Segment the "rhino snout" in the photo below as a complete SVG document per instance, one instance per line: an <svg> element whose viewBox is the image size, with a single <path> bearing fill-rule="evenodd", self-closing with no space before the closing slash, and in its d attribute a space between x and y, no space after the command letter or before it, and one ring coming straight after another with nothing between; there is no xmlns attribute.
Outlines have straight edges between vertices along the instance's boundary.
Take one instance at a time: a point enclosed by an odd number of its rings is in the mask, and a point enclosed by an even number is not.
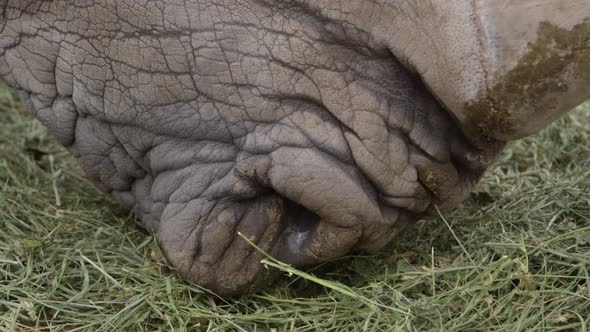
<svg viewBox="0 0 590 332"><path fill-rule="evenodd" d="M138 7L136 1L87 1L84 6L73 6L70 0L7 0L0 8L0 75L16 88L27 107L79 159L85 173L98 187L135 212L147 229L155 234L168 259L185 279L228 296L266 284L278 274L259 263L264 256L241 237L246 237L264 251L291 265L306 266L338 258L355 251L378 252L410 225L431 213L434 207L449 208L464 200L507 141L537 130L589 95L590 64L588 54L590 7L582 0L554 1L366 1L362 0L224 1L155 0Z"/></svg>

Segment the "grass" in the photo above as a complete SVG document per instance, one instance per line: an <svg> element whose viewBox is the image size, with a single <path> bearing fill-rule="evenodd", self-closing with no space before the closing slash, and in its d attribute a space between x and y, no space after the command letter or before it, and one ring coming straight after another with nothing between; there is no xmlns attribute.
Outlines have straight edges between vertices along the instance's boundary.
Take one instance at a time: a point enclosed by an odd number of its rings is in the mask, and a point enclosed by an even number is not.
<svg viewBox="0 0 590 332"><path fill-rule="evenodd" d="M513 143L469 199L459 208L441 215L434 221L421 223L381 255L347 257L308 271L299 271L267 259L266 265L285 270L285 279L261 292L234 299L220 299L197 287L186 284L167 268L153 239L136 226L133 217L83 179L75 160L49 137L44 128L30 117L7 89L0 87L0 331L151 331L155 330L184 331L410 331L441 330L448 331L483 330L488 331L589 330L590 320L590 105L573 113L534 137Z"/></svg>

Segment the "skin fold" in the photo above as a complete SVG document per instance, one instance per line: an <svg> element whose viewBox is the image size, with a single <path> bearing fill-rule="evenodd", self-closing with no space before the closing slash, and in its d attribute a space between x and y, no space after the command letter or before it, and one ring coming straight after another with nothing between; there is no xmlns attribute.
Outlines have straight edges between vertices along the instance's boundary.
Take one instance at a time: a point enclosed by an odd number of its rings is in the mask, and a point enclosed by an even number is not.
<svg viewBox="0 0 590 332"><path fill-rule="evenodd" d="M135 212L147 229L153 232L170 262L185 279L227 296L250 290L275 278L277 273L260 265L262 255L239 236L239 232L277 259L301 268L340 257L352 251L376 252L435 207L452 208L465 198L508 141L531 134L590 97L590 7L585 0L478 0L473 1L363 0L47 0L0 0L0 76L16 89L29 110L78 158L86 174L102 190Z"/></svg>

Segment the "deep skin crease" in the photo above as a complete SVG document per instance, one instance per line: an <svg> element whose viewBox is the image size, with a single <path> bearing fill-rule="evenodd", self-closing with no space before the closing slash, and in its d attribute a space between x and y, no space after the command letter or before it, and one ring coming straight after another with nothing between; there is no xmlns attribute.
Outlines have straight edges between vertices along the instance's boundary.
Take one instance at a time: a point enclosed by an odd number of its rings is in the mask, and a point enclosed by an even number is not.
<svg viewBox="0 0 590 332"><path fill-rule="evenodd" d="M263 256L237 234L242 234L277 259L302 268L358 251L377 252L416 221L431 213L434 207L451 208L463 200L499 154L506 141L541 128L546 121L521 132L518 115L505 99L488 93L490 86L519 83L509 78L520 68L510 65L527 55L488 62L492 30L481 30L495 22L494 9L484 18L480 1L469 1L317 0L280 1L276 0L102 0L0 0L0 76L15 87L29 110L78 158L85 172L98 187L135 212L147 230L154 233L168 259L184 278L226 296L248 291L275 278L277 273L259 264ZM580 33L582 45L556 53L584 60L588 31L575 22L577 29L553 26L564 34ZM565 84L572 84L571 71L589 74L590 69L567 62L557 74ZM483 123L500 115L504 117L498 130ZM543 93L558 99L563 86ZM584 0L567 0L573 9ZM495 43L508 38L499 31ZM590 96L577 93L576 103Z"/></svg>

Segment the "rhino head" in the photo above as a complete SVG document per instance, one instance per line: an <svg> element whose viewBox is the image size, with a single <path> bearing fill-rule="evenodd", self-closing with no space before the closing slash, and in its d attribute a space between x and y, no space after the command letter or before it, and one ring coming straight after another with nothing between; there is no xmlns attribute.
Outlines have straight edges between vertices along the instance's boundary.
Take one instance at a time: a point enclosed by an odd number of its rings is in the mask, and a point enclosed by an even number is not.
<svg viewBox="0 0 590 332"><path fill-rule="evenodd" d="M586 0L427 0L248 0L232 1L210 0L0 0L0 76L15 87L28 108L80 161L88 177L125 206L129 206L156 237L169 260L186 279L225 295L241 293L272 279L277 273L260 265L262 255L238 234L243 235L269 254L291 265L306 266L337 258L353 251L378 251L436 206L450 209L465 198L508 141L531 134L590 97L590 7Z"/></svg>

